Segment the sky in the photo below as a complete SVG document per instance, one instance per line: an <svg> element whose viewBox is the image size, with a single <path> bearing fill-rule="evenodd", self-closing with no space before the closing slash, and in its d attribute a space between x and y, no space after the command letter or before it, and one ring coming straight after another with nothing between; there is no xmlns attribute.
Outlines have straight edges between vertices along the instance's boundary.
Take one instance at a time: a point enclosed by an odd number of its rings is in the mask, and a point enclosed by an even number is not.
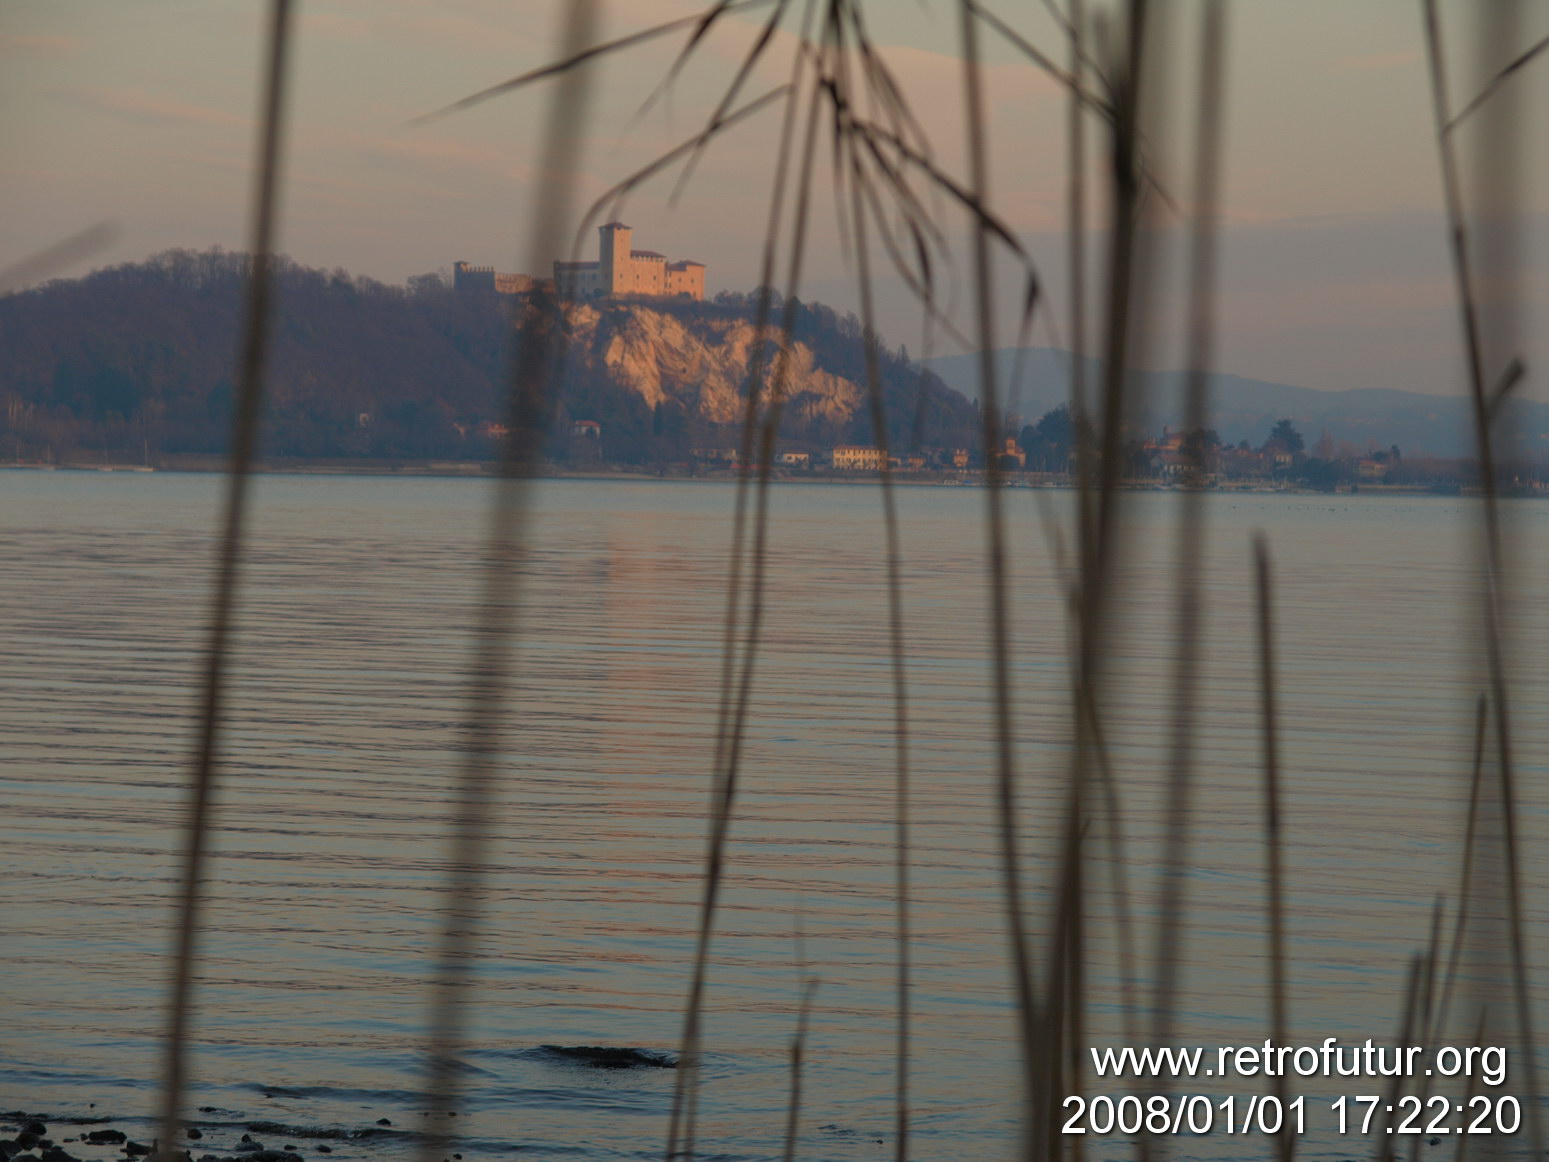
<svg viewBox="0 0 1549 1162"><path fill-rule="evenodd" d="M1447 394L1461 390L1462 372L1417 0L1230 0L1217 368L1236 374L1333 390L1377 387ZM301 0L280 244L296 261L396 282L464 260L512 271L534 263L523 253L548 90L540 85L428 123L415 118L551 59L563 4L539 0ZM0 0L0 270L98 221L113 224L112 243L56 271L63 277L175 247L244 246L264 5L258 0ZM1058 85L985 32L993 204L1036 263L1051 306L1034 342L1053 343L1066 333L1065 96ZM576 180L582 203L697 131L768 10L756 9L718 28L668 94L641 113L683 40L669 38L617 55L596 70ZM623 209L639 246L706 263L710 290L748 290L756 283L781 112L773 107L722 138L674 205L672 175L638 192ZM946 0L869 0L868 24L949 173L964 172L961 63L956 8ZM1521 170L1526 351L1534 396L1545 395L1537 365L1549 365L1549 139L1541 120L1525 133ZM1155 155L1160 182L1185 206L1189 187L1188 102L1198 2L1160 4L1178 92L1157 104ZM857 306L853 269L827 195L815 199L810 252L799 293L849 311ZM924 351L919 308L899 279L881 280L878 319L887 341ZM697 11L692 0L604 0L604 39ZM1181 299L1181 264L1163 261L1154 284L1159 310L1150 366L1181 362L1173 308ZM954 317L967 330L965 223L945 209L943 286ZM1442 0L1457 93L1469 92L1480 66L1467 50L1467 0ZM1031 41L1063 59L1060 33L1040 3L989 4ZM1549 109L1549 52L1510 82L1523 110ZM1002 263L997 346L1015 342L1016 273ZM782 34L748 92L757 95L783 82L793 38ZM1524 5L1523 47L1549 34L1549 5ZM1159 211L1159 256L1176 257L1177 219ZM961 350L937 329L932 351Z"/></svg>

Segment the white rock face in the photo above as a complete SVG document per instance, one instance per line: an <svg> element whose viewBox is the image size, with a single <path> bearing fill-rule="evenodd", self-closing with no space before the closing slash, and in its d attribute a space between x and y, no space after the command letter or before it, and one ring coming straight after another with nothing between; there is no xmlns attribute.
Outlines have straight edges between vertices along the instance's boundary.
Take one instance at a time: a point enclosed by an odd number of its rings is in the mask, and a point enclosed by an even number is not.
<svg viewBox="0 0 1549 1162"><path fill-rule="evenodd" d="M705 420L726 424L741 422L745 415L742 393L757 329L745 320L696 320L687 324L673 316L639 304L598 305L582 303L566 307L571 330L571 351L602 359L619 383L638 393L649 407L671 399ZM781 386L788 411L801 418L846 422L865 401L862 386L815 367L813 353L805 343L794 342L782 359L771 359L775 372L766 383L766 391Z"/></svg>

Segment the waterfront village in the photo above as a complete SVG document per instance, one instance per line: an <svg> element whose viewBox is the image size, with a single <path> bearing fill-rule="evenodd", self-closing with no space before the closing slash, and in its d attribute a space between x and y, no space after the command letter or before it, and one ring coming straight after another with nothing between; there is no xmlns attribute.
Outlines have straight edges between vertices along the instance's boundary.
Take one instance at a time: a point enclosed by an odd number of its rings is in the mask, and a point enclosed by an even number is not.
<svg viewBox="0 0 1549 1162"><path fill-rule="evenodd" d="M1130 439L1124 446L1120 482L1137 487L1178 487L1192 482L1209 489L1300 489L1333 492L1378 491L1459 492L1475 479L1471 462L1426 457L1406 461L1399 447L1359 450L1332 440L1326 430L1310 450L1291 420L1278 420L1265 440L1256 447L1246 440L1230 446L1209 429L1194 436L1164 429L1160 436ZM989 463L981 448L928 449L886 458L877 446L841 444L825 448L785 448L776 452L769 467L774 478L859 478L880 474L885 464L890 474L925 483L968 483L984 478ZM1072 485L1081 475L1067 407L1061 406L996 447L994 467L1006 483L1027 486ZM736 447L695 447L690 462L669 466L668 475L735 474L759 469L759 463L745 461ZM601 463L601 455L586 456L586 446L599 444L602 432L598 423L584 420L571 423L571 468ZM1549 479L1538 471L1517 481L1524 492L1549 494Z"/></svg>
<svg viewBox="0 0 1549 1162"><path fill-rule="evenodd" d="M1375 487L1456 490L1471 477L1468 464L1424 457L1407 463L1398 446L1358 448L1334 441L1326 430L1310 450L1290 419L1281 419L1257 446L1244 439L1231 446L1210 430L1190 434L1163 429L1161 435L1131 438L1124 446L1121 479L1138 485L1169 486L1192 479L1208 487L1301 487L1325 490L1352 490ZM693 260L672 261L658 252L633 247L633 228L618 220L600 226L596 261L555 261L551 280L457 261L453 269L454 288L463 293L523 294L542 286L567 298L588 299L615 296L705 299L705 265ZM1060 407L1030 425L1012 421L993 465L1008 481L1033 485L1060 485L1077 477L1074 429L1068 408ZM826 475L845 477L881 472L885 453L877 446L841 444L782 448L775 454L770 470L779 476ZM957 447L914 450L885 458L888 471L925 479L962 480L985 471L988 462L982 448ZM694 446L690 459L662 467L672 475L709 475L757 469L744 461L737 446ZM584 469L605 464L603 425L589 418L570 421L567 467ZM506 435L503 424L482 424L480 436L497 439Z"/></svg>

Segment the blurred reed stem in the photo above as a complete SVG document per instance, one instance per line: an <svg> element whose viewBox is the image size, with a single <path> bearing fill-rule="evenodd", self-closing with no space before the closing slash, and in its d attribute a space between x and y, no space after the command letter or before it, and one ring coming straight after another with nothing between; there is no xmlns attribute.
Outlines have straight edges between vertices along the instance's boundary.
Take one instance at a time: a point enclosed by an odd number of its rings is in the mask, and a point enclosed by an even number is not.
<svg viewBox="0 0 1549 1162"><path fill-rule="evenodd" d="M1499 82L1519 65L1509 64L1483 87L1482 94L1493 94L1493 108L1470 102L1488 145L1486 165L1476 168L1482 215L1495 244L1487 253L1487 300L1481 301L1473 235L1466 213L1456 141L1460 120L1452 116L1443 40L1436 0L1420 0L1426 40L1433 119L1448 228L1449 250L1464 348L1480 478L1479 522L1482 546L1479 563L1480 627L1490 722L1494 723L1493 756L1497 777L1491 823L1497 827L1506 911L1506 936L1513 996L1512 1030L1525 1083L1524 1103L1533 1155L1542 1156L1544 1145L1522 900L1509 671L1505 634L1511 592L1499 491L1502 478L1501 443L1510 439L1508 402L1524 374L1519 360L1486 350L1486 308L1492 316L1491 334L1499 345L1511 344L1514 302L1502 300L1502 288L1511 288L1515 248L1505 242L1517 224L1515 157L1519 143L1513 103ZM1516 30L1517 4L1505 1L1469 10L1481 50L1509 43ZM1487 369L1492 358L1503 367L1497 379Z"/></svg>
<svg viewBox="0 0 1549 1162"><path fill-rule="evenodd" d="M431 994L425 1121L418 1152L422 1162L435 1162L453 1150L448 1116L459 1103L464 1072L459 1055L468 1038L490 838L507 746L508 693L515 673L515 637L523 618L520 566L529 548L530 481L541 473L543 445L551 426L564 362L562 304L541 288L518 301L512 329L506 427L494 500L490 507L467 695L463 745L455 778L447 870L445 917ZM556 73L537 168L548 177L539 189L526 244L529 269L537 269L555 238L564 237L574 201L574 189L591 87L590 70L575 66ZM595 36L597 0L572 0L560 28L560 57L584 61Z"/></svg>
<svg viewBox="0 0 1549 1162"><path fill-rule="evenodd" d="M196 964L211 823L248 511L267 367L271 321L272 273L286 120L292 25L292 0L272 0L268 10L261 103L250 222L250 273L236 377L237 385L216 578L202 675L198 733L192 769L189 814L184 828L162 1080L158 1146L159 1157L172 1158L182 1127L182 1109L187 1080L187 1046L193 1011L193 978Z"/></svg>
<svg viewBox="0 0 1549 1162"><path fill-rule="evenodd" d="M1267 540L1262 533L1253 538L1253 555L1256 601L1263 784L1263 827L1266 870L1266 915L1271 1037L1277 1045L1289 1044L1289 1011L1286 967L1279 739L1279 725L1272 567ZM1291 1162L1297 1141L1287 1120L1277 1137L1277 1155L1281 1162ZM1275 1095L1284 1107L1287 1097L1285 1076L1282 1072L1275 1077Z"/></svg>

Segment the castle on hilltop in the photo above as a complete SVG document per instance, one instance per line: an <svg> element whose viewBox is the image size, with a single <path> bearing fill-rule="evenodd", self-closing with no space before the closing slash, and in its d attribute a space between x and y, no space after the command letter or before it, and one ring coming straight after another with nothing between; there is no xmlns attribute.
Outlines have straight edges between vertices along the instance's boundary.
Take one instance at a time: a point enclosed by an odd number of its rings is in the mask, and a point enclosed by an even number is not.
<svg viewBox="0 0 1549 1162"><path fill-rule="evenodd" d="M618 220L599 227L599 260L590 262L554 262L554 280L559 293L567 297L588 298L612 295L632 295L682 297L698 300L704 299L704 265L694 261L669 262L664 255L654 251L631 249L632 228Z"/></svg>
<svg viewBox="0 0 1549 1162"><path fill-rule="evenodd" d="M616 220L599 227L599 259L595 261L570 262L557 260L553 265L553 286L563 297L584 299L612 296L682 297L702 302L705 289L705 264L690 260L671 262L659 252L631 248L632 227ZM476 267L461 261L454 263L454 285L457 290L518 294L533 290L538 282L531 275L498 273L491 267Z"/></svg>

